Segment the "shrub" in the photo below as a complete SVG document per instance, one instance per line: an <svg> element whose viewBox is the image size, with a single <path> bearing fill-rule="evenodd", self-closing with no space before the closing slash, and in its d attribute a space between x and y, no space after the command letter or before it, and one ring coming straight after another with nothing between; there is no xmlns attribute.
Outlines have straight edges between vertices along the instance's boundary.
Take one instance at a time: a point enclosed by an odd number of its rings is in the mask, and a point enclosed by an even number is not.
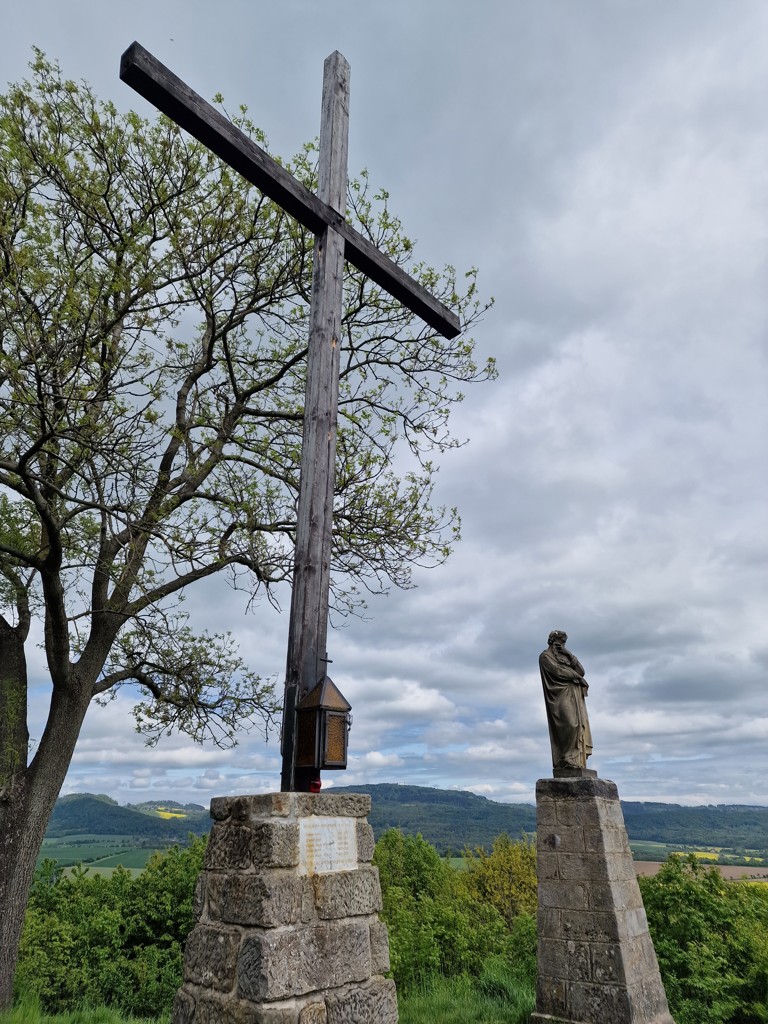
<svg viewBox="0 0 768 1024"><path fill-rule="evenodd" d="M519 915L523 913L531 915L537 912L536 844L530 837L514 842L505 832L495 839L490 853L481 847L464 851L467 868L464 879L472 895L494 906L503 917L508 927L512 928Z"/></svg>
<svg viewBox="0 0 768 1024"><path fill-rule="evenodd" d="M672 1014L677 1024L760 1024L768 1020L768 894L758 886L723 879L716 868L703 866L692 856L686 859L673 857L662 867L657 876L640 880L647 916Z"/></svg>
<svg viewBox="0 0 768 1024"><path fill-rule="evenodd" d="M15 993L37 996L43 1010L74 1010L81 1005L110 1005L128 1014L153 1017L170 1009L175 992L181 983L184 942L195 921L192 909L195 882L201 868L206 839L195 839L187 850L176 847L152 858L144 872L135 879L120 867L111 876L91 875L87 869L77 868L67 877L57 870L54 862L44 862L32 886L15 981Z"/></svg>
<svg viewBox="0 0 768 1024"><path fill-rule="evenodd" d="M406 993L424 985L434 976L455 977L464 974L478 976L488 958L495 954L505 955L510 945L510 936L499 913L487 903L473 899L456 871L438 855L437 851L420 836L407 836L396 830L389 830L379 839L374 860L380 871L384 909L383 915L389 929L392 972L400 990Z"/></svg>

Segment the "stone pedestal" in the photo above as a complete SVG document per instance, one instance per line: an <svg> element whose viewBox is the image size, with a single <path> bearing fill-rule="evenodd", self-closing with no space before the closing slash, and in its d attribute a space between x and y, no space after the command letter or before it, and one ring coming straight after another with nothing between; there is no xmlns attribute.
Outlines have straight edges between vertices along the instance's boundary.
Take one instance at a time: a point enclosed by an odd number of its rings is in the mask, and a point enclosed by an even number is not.
<svg viewBox="0 0 768 1024"><path fill-rule="evenodd" d="M213 799L210 809L214 823L196 893L197 924L189 936L185 951L184 982L175 999L172 1024L398 1024L395 984L382 976L390 968L386 926L377 918L382 900L377 869L371 864L374 848L373 832L365 819L370 809L370 796L359 794L278 794Z"/></svg>
<svg viewBox="0 0 768 1024"><path fill-rule="evenodd" d="M536 1008L530 1022L536 1024L673 1024L652 944L624 824L617 789L613 783L595 778L556 778L537 781L538 961Z"/></svg>

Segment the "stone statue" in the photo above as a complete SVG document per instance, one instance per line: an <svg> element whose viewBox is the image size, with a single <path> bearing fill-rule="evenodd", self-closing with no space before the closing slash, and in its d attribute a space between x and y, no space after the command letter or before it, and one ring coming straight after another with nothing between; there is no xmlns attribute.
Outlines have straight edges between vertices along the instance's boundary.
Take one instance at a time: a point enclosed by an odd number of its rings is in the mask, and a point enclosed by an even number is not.
<svg viewBox="0 0 768 1024"><path fill-rule="evenodd" d="M592 740L585 700L588 687L581 662L564 647L568 635L556 629L549 634L548 647L540 656L539 662L547 714L554 770L573 769L586 769L587 759L592 754Z"/></svg>

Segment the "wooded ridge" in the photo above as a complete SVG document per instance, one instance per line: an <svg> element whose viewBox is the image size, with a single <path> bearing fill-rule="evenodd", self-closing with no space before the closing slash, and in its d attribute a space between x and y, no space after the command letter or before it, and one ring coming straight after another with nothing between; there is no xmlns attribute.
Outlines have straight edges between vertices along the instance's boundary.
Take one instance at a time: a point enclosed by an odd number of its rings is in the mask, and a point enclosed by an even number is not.
<svg viewBox="0 0 768 1024"><path fill-rule="evenodd" d="M514 838L536 831L536 814L534 805L500 803L469 792L396 784L333 787L338 792L366 792L372 796L371 822L377 837L389 828L399 828L407 834L421 834L440 851L460 854L465 847L490 846L498 835L505 832ZM690 806L626 801L621 803L630 840L672 844L764 851L768 846L768 807L742 805ZM54 838L84 834L137 836L166 844L185 839L190 833L203 834L211 828L207 809L197 804L181 804L171 800L121 806L109 797L74 793L58 800L46 836Z"/></svg>

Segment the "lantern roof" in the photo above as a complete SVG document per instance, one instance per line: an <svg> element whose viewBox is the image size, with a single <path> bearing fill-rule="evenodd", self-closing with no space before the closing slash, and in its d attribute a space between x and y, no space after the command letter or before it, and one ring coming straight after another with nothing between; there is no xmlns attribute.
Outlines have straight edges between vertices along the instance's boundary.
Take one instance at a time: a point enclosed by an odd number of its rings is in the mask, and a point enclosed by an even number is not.
<svg viewBox="0 0 768 1024"><path fill-rule="evenodd" d="M351 706L329 676L325 675L308 694L297 703L296 710L320 709L347 712L351 710Z"/></svg>

